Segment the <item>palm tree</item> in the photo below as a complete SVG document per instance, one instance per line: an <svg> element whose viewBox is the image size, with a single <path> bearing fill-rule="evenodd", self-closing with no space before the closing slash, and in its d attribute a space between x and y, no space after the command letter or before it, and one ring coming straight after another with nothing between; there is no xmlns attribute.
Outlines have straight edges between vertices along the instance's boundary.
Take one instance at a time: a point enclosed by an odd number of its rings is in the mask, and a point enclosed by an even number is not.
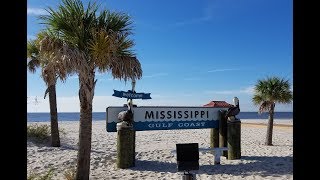
<svg viewBox="0 0 320 180"><path fill-rule="evenodd" d="M79 80L80 119L79 136L79 146L77 164L76 179L89 179L90 169L91 138L92 134L92 106L96 82L95 75L96 71L105 72L110 70L113 77L124 81L140 79L142 75L142 71L140 63L134 55L131 48L133 47L134 43L129 37L132 33L130 17L125 14L106 10L102 10L99 15L97 13L99 6L94 3L89 2L86 10L80 0L62 0L62 4L60 4L57 10L48 7L49 15L41 16L41 18L51 33L44 36L40 43L40 54L46 57L50 57L50 64L54 64L59 67L60 74L64 71L72 70L78 74Z"/></svg>
<svg viewBox="0 0 320 180"><path fill-rule="evenodd" d="M258 80L258 81L254 88L254 94L252 100L255 105L260 105L259 109L259 113L266 111L270 114L269 115L265 145L272 145L273 123L274 116L275 104L278 103L288 104L292 102L293 96L293 95L290 89L290 85L289 81L278 77L270 77L262 80Z"/></svg>
<svg viewBox="0 0 320 180"><path fill-rule="evenodd" d="M27 46L27 56L29 59L29 61L27 65L28 69L31 73L35 72L37 68L42 67L42 77L45 82L47 86L46 93L45 91L44 99L46 96L48 92L49 94L50 116L51 122L51 146L54 147L60 147L60 140L58 124L57 108L56 93L56 85L57 75L53 67L47 64L47 60L39 56L39 48L37 44L39 42L37 39L35 40L28 41ZM37 36L41 38L41 33L40 32Z"/></svg>

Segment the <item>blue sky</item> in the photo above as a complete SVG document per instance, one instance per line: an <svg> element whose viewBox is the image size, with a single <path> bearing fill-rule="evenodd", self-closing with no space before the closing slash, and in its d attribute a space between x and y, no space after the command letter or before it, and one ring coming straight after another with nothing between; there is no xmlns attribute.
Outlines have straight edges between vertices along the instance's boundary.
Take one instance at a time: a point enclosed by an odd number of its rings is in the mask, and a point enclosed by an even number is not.
<svg viewBox="0 0 320 180"><path fill-rule="evenodd" d="M140 0L133 1L121 0L101 1L101 7L116 11L121 11L130 15L133 21L134 33L132 37L136 43L134 50L142 66L143 76L136 84L136 92L151 93L152 100L133 100L137 105L164 106L201 106L212 100L223 100L230 103L235 95L239 98L241 111L257 111L258 107L253 105L251 101L253 87L257 80L271 76L277 76L287 78L292 85L293 79L293 57L292 0L196 0L173 1L165 0L160 1ZM99 74L95 77L98 79L93 102L93 112L104 112L107 106L121 106L126 103L126 99L113 97L113 89L126 91L131 89L131 83L117 80L112 78L109 73ZM38 70L35 74L27 73L27 80L28 112L49 112L48 98L42 99L46 88ZM78 80L76 76L72 76L65 83L57 82L58 112L79 112L78 86ZM56 8L60 1L28 0L27 7L27 38L32 40L43 26L39 24L38 15L46 13L44 9L48 7ZM292 111L292 104L288 105L276 105L276 111Z"/></svg>

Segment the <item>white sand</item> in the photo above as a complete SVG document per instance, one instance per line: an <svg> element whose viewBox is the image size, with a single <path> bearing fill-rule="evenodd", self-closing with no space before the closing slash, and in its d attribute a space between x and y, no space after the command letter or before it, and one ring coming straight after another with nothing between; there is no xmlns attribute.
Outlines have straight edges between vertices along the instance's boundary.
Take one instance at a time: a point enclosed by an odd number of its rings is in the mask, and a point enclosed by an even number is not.
<svg viewBox="0 0 320 180"><path fill-rule="evenodd" d="M262 124L266 124L268 123L268 119L245 119L240 121L243 123L247 123ZM293 120L291 119L275 119L274 121L274 125L287 125L292 126L293 124Z"/></svg>
<svg viewBox="0 0 320 180"><path fill-rule="evenodd" d="M140 131L136 132L136 166L129 169L117 169L115 164L116 158L116 132L111 133L106 131L106 121L93 121L92 145L91 162L90 179L148 179L152 180L159 179L181 179L181 172L177 172L176 156L170 152L175 149L177 143L199 143L200 148L209 147L209 129L174 130L150 131ZM264 143L266 132L266 126L260 125L248 125L247 122L256 122L251 120L242 120L241 145L241 159L237 160L228 160L224 157L221 157L221 165L214 165L214 158L213 154L200 152L199 160L200 168L198 171L193 171L199 180L206 179L288 179L293 179L293 140L292 127L274 126L273 139L274 146L265 146ZM28 141L27 146L27 166L28 176L31 172L38 173L46 172L53 167L54 175L54 179L64 179L63 173L69 168L76 165L79 122L61 121L58 126L67 132L66 136L61 136L61 147L57 148L51 147L47 145L38 145ZM292 119L287 122L292 124ZM49 122L43 123L41 124L49 124Z"/></svg>

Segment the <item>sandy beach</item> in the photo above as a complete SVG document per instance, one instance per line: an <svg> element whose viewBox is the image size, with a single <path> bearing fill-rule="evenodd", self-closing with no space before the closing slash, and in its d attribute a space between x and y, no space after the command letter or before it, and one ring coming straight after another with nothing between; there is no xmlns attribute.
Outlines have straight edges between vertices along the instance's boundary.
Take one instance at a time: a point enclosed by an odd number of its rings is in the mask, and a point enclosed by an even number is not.
<svg viewBox="0 0 320 180"><path fill-rule="evenodd" d="M115 164L116 160L116 132L106 132L106 121L93 121L92 143L90 179L119 179L123 180L136 179L148 179L152 180L159 179L181 179L181 172L177 172L176 156L172 152L176 147L176 143L199 143L199 148L205 148L209 147L209 142L210 129L174 130L148 131L140 131L136 132L136 166L128 169L117 169ZM214 165L214 156L210 153L200 152L199 157L199 163L200 167L198 171L194 171L198 180L227 179L293 179L293 140L292 119L275 121L273 136L273 146L265 146L264 142L266 134L266 126L267 120L242 120L241 137L241 159L237 160L228 160L224 157L221 157L221 165ZM27 174L47 172L52 167L54 175L52 179L64 179L63 173L68 169L76 166L79 122L71 121L60 121L58 127L64 129L67 135L61 136L61 147L56 148L44 144L40 145L30 141L27 142ZM40 124L51 124L48 122L37 122ZM28 125L36 123L29 122Z"/></svg>

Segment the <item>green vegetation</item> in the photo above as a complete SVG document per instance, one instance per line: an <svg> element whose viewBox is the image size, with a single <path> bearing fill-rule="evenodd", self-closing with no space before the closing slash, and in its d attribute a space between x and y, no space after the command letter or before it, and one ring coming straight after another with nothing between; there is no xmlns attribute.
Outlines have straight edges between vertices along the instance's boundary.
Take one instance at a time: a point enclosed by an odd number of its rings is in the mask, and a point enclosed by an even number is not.
<svg viewBox="0 0 320 180"><path fill-rule="evenodd" d="M76 179L76 169L74 168L69 168L71 169L67 169L64 173L65 174L63 174L66 179L67 180L72 180Z"/></svg>
<svg viewBox="0 0 320 180"><path fill-rule="evenodd" d="M288 104L292 102L293 98L293 97L292 93L290 89L290 85L289 81L278 77L270 77L262 80L258 80L258 81L254 88L254 94L252 100L255 105L259 105L259 113L265 112L265 111L269 113L269 117L265 145L272 145L273 122L274 116L275 104L278 103Z"/></svg>
<svg viewBox="0 0 320 180"><path fill-rule="evenodd" d="M80 0L62 0L62 3L58 5L58 8L47 8L48 15L39 16L46 28L37 35L38 47L35 51L39 50L39 54L42 59L47 60L46 66L45 77L53 80L52 74L56 74L63 78L72 73L76 73L79 78L79 91L78 91L80 103L80 126L78 158L76 175L76 179L89 179L90 169L90 161L92 126L92 106L95 88L97 80L95 77L96 72L110 72L114 78L126 81L140 79L142 75L141 65L132 50L134 43L130 36L132 34L131 19L127 14L105 10L97 11L101 8L95 3L89 2L86 8Z"/></svg>
<svg viewBox="0 0 320 180"><path fill-rule="evenodd" d="M34 124L27 126L27 138L30 139L35 140L37 142L46 142L50 140L50 126L45 124L40 125L38 124Z"/></svg>
<svg viewBox="0 0 320 180"><path fill-rule="evenodd" d="M63 136L66 136L67 134L66 130L63 128L59 128L59 134Z"/></svg>
<svg viewBox="0 0 320 180"><path fill-rule="evenodd" d="M53 168L51 168L51 169L44 173L31 173L27 178L27 180L52 180L53 174ZM68 169L63 173L63 175L65 179L66 180L75 180L76 174L76 169L77 168L73 167Z"/></svg>
<svg viewBox="0 0 320 180"><path fill-rule="evenodd" d="M29 71L33 73L35 72L37 68L41 67L42 72L41 76L47 86L44 97L44 99L49 92L50 117L51 123L51 146L54 147L60 147L60 140L58 124L57 106L56 97L56 83L58 78L64 82L65 78L66 77L62 75L57 72L57 67L53 66L49 63L47 58L41 56L39 46L40 46L40 42L42 35L40 32L37 39L35 40L28 41L27 46L27 56L29 61L27 65Z"/></svg>
<svg viewBox="0 0 320 180"><path fill-rule="evenodd" d="M27 126L27 137L29 140L33 140L38 143L42 143L49 142L50 138L50 134L51 134L50 130L50 126L45 124L32 124ZM59 132L64 136L66 136L67 133L66 133L65 129L61 128L59 128Z"/></svg>
<svg viewBox="0 0 320 180"><path fill-rule="evenodd" d="M34 174L34 173L28 176L27 179L28 180L52 180L53 173L53 169L50 169L49 171L43 174Z"/></svg>

